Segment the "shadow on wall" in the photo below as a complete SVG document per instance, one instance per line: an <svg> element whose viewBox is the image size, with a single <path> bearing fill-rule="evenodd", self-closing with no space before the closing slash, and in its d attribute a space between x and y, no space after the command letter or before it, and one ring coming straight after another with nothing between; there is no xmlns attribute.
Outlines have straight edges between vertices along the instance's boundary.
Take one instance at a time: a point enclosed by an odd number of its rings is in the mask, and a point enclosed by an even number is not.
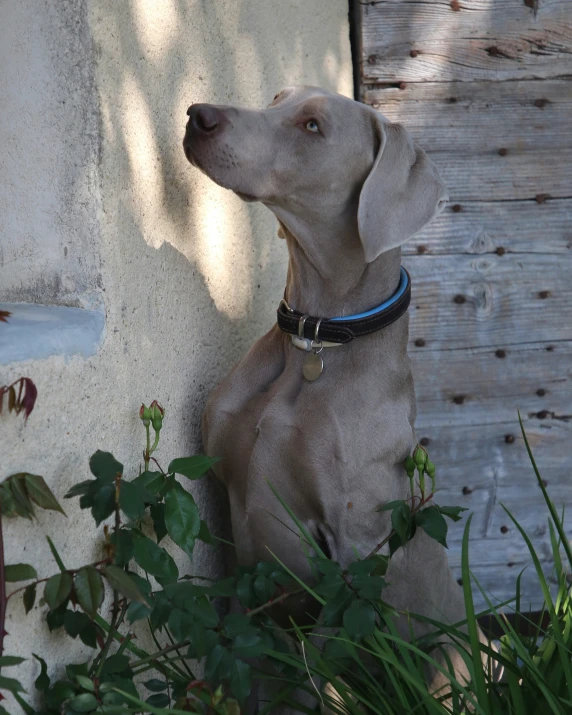
<svg viewBox="0 0 572 715"><path fill-rule="evenodd" d="M231 103L264 108L282 86L297 83L316 84L351 95L352 87L346 0L321 0L269 3L264 0L162 0L132 0L120 3L104 0L90 6L90 20L98 61L97 73L103 138L101 165L104 245L119 271L104 278L108 311L108 335L120 331L124 352L147 359L160 345L162 370L177 371L172 401L181 403L182 393L190 396L184 413L196 431L206 395L256 339L271 327L286 277L286 248L276 236L276 219L262 206L243 203L237 196L215 185L187 162L182 149L187 107L194 102ZM189 369L181 369L180 351L188 354ZM132 328L141 310L145 315L138 331Z"/></svg>
<svg viewBox="0 0 572 715"><path fill-rule="evenodd" d="M170 243L201 271L217 309L233 320L247 319L253 311L267 310L269 293L275 293L275 278L284 273L285 251L275 238L275 228L261 207L242 204L238 198L213 185L186 162L181 147L187 108L193 102L233 103L265 106L279 88L288 83L316 83L351 94L351 67L340 67L340 58L349 60L346 16L335 7L346 3L313 2L315 19L307 26L308 3L226 2L175 0L133 0L123 3L101 2L95 20L102 57L99 83L108 161L114 166L104 167L104 195L117 180L125 214L122 219L138 229L146 244L157 248L164 242Z"/></svg>

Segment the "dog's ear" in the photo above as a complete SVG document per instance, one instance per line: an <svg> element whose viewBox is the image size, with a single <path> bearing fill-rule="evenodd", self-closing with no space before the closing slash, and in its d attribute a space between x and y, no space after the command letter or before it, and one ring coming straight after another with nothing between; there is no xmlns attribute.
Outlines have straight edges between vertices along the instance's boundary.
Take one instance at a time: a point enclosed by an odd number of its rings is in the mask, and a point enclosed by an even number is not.
<svg viewBox="0 0 572 715"><path fill-rule="evenodd" d="M379 149L371 171L363 185L359 198L358 219L359 233L367 263L375 260L381 253L401 245L419 231L444 208L448 197L435 167L423 150L416 146L403 126L384 121L381 116L374 116L379 142Z"/></svg>

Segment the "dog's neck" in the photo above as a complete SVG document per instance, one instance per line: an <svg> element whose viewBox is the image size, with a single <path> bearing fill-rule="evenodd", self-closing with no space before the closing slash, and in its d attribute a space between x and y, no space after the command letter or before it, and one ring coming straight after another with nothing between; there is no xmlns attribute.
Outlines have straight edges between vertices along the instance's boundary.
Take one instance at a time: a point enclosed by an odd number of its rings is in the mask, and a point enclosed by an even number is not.
<svg viewBox="0 0 572 715"><path fill-rule="evenodd" d="M391 296L397 289L400 279L401 249L397 248L385 253L370 264L365 263L363 250L356 225L351 231L347 227L327 226L313 227L311 237L306 235L303 227L297 227L296 235L280 220L280 231L288 244L289 260L285 297L291 307L307 314L319 317L339 317L356 314L379 305Z"/></svg>

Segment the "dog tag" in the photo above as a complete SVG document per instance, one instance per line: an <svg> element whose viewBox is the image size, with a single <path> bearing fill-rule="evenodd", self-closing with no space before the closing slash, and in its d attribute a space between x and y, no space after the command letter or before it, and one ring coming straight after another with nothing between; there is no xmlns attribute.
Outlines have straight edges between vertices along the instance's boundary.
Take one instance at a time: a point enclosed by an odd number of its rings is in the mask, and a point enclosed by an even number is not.
<svg viewBox="0 0 572 715"><path fill-rule="evenodd" d="M324 365L321 355L315 352L310 352L305 359L303 367L303 376L308 381L316 381L322 373Z"/></svg>

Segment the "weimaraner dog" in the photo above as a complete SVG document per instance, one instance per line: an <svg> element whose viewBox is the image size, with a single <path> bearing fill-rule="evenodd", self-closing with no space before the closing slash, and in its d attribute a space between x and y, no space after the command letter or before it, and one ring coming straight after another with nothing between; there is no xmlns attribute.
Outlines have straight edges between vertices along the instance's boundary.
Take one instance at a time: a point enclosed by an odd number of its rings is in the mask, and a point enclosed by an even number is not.
<svg viewBox="0 0 572 715"><path fill-rule="evenodd" d="M376 308L399 293L407 277L401 269L401 246L443 209L447 196L434 166L401 125L390 122L368 106L318 88L302 86L284 88L264 111L195 103L189 108L184 147L188 160L215 181L247 201L260 201L275 214L290 254L284 297L279 312L294 329L288 332L276 325L263 336L211 394L202 422L205 453L223 458L213 469L229 492L233 535L239 561L245 565L272 558L269 550L302 578L311 580L310 568L296 533L280 523L289 520L267 484L268 479L332 559L344 565L368 553L391 530L389 512L376 513L375 508L389 501L408 498L409 483L402 465L414 446L415 394L408 354L408 317L406 313L381 329L373 327L351 340L344 332L344 317L361 315L363 327ZM444 549L418 529L415 539L392 558L383 597L398 609L452 622L466 618L462 594L450 571Z"/></svg>

